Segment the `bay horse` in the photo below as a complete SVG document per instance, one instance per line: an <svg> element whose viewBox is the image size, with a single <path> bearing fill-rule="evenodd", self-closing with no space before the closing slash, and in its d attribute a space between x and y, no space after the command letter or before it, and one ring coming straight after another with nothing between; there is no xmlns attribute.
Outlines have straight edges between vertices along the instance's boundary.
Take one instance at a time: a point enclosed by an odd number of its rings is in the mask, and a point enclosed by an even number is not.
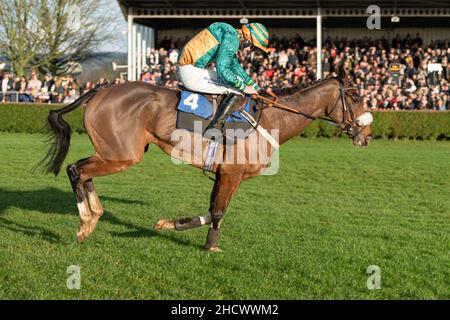
<svg viewBox="0 0 450 320"><path fill-rule="evenodd" d="M173 157L184 161L198 168L202 168L205 153L208 148L209 140L202 138L200 134L185 131L189 138L200 138L200 147L198 151L189 146L181 152L174 152L180 142L173 141L173 134L176 130L177 108L180 91L139 82L130 82L86 93L73 103L58 110L51 110L47 119L53 135L53 141L47 154L41 163L48 173L58 174L67 155L70 143L71 129L62 116L87 103L84 113L84 125L95 150L95 154L67 166L67 172L76 199L80 221L76 238L81 242L92 233L103 213L103 209L93 183L93 178L120 172L141 161L150 143L154 144ZM292 138L297 136L316 118L324 116L339 127L353 140L353 144L359 146L367 146L371 138L370 122L361 124L358 119L366 114L362 102L346 73L342 66L337 76L322 80L303 88L297 87L281 90L278 94L278 102L291 108L294 112L279 109L274 106L263 109L259 123L266 131L278 129L278 141L280 145ZM245 151L246 158L263 146L268 151L255 162L235 163L232 159L226 158L214 163L212 170L215 174L215 182L211 195L208 213L204 215L176 220L160 219L153 228L160 230L165 229L185 230L206 225L210 225L206 240L205 249L211 252L219 252L219 237L220 225L231 199L243 180L255 177L263 173L268 167L275 147L262 137L263 144L250 143L250 138L234 145L220 144L217 154L224 154L225 150ZM297 114L296 109L304 115Z"/></svg>

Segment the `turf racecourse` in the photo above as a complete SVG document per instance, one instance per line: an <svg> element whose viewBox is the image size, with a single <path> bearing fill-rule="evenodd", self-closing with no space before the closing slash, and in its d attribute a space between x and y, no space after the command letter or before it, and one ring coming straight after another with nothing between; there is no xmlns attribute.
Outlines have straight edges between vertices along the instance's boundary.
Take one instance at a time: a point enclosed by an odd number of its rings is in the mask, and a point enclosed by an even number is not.
<svg viewBox="0 0 450 320"><path fill-rule="evenodd" d="M30 173L30 169L44 152L41 135L0 134L0 298L127 299L131 298L156 299L286 299L317 299L450 298L450 142L398 141L375 141L366 149L356 148L346 139L295 139L282 147L280 173L271 177L259 177L243 183L228 211L223 226L222 246L224 254L207 254L201 250L206 236L206 229L179 232L155 232L150 227L161 217L179 217L206 213L212 183L191 167L172 164L170 158L152 146L143 162L125 173L96 179L96 186L106 211L92 237L82 244L75 242L75 232L78 221L74 200L65 173L57 178ZM92 150L87 136L74 136L68 162L90 155ZM70 290L66 288L67 269L71 264L81 267L81 290ZM368 265L378 265L381 270L381 290L367 290Z"/></svg>

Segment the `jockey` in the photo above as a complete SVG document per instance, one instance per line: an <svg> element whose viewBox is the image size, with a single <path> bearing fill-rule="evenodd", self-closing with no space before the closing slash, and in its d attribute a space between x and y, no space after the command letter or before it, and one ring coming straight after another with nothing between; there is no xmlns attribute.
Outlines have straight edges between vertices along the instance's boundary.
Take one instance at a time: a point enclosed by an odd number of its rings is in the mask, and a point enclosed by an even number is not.
<svg viewBox="0 0 450 320"><path fill-rule="evenodd" d="M215 22L199 33L187 43L181 52L178 61L178 77L183 86L189 90L212 94L226 94L210 124L205 131L211 128L221 129L230 112L231 107L235 102L237 95L250 94L257 94L259 87L242 68L237 57L238 49L252 46L256 47L267 53L268 49L269 34L266 28L260 23L251 23L243 25L241 29L236 29L227 23ZM216 62L216 70L206 68L211 62Z"/></svg>

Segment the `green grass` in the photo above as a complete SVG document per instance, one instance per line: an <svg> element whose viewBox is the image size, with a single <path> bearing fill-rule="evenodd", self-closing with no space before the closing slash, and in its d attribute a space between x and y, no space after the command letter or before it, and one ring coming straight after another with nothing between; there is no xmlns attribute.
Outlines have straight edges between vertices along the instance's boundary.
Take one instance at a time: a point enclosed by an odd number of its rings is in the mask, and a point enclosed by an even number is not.
<svg viewBox="0 0 450 320"><path fill-rule="evenodd" d="M55 177L30 173L30 169L43 154L45 148L39 135L3 134L0 138L0 298L63 299L143 298L148 299L385 299L449 299L450 293L450 142L374 141L369 148L354 148L347 139L295 139L281 148L281 168L276 176L260 177L244 182L231 204L222 227L222 254L208 254L201 250L206 236L206 228L182 232L154 232L151 227L161 217L179 217L203 214L207 211L211 182L190 166L172 166L171 159L152 146L142 163L121 174L96 179L95 183L106 212L93 235L83 245L74 241L78 220L74 199L65 173ZM75 135L67 163L90 155L92 150L87 137ZM66 268L78 264L81 268L81 290L66 289ZM368 265L378 265L381 269L381 290L367 290Z"/></svg>

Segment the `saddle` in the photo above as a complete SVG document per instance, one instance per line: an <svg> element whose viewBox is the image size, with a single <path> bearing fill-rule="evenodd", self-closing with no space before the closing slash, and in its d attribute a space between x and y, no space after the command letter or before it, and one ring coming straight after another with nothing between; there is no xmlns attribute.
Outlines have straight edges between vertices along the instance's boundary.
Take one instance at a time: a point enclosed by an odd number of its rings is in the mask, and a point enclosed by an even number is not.
<svg viewBox="0 0 450 320"><path fill-rule="evenodd" d="M196 133L202 134L213 118L217 110L219 104L223 96L201 93L187 90L186 88L180 86L179 101L177 109L177 119L176 128L190 131ZM247 119L249 114L254 121L259 119L261 111L256 108L256 102L249 97L243 97L242 99L238 99L231 110L236 110L226 119L223 130L225 139L219 143L235 144L238 139L246 139L252 133L254 129L252 125ZM246 117L239 111L242 107L246 112Z"/></svg>

